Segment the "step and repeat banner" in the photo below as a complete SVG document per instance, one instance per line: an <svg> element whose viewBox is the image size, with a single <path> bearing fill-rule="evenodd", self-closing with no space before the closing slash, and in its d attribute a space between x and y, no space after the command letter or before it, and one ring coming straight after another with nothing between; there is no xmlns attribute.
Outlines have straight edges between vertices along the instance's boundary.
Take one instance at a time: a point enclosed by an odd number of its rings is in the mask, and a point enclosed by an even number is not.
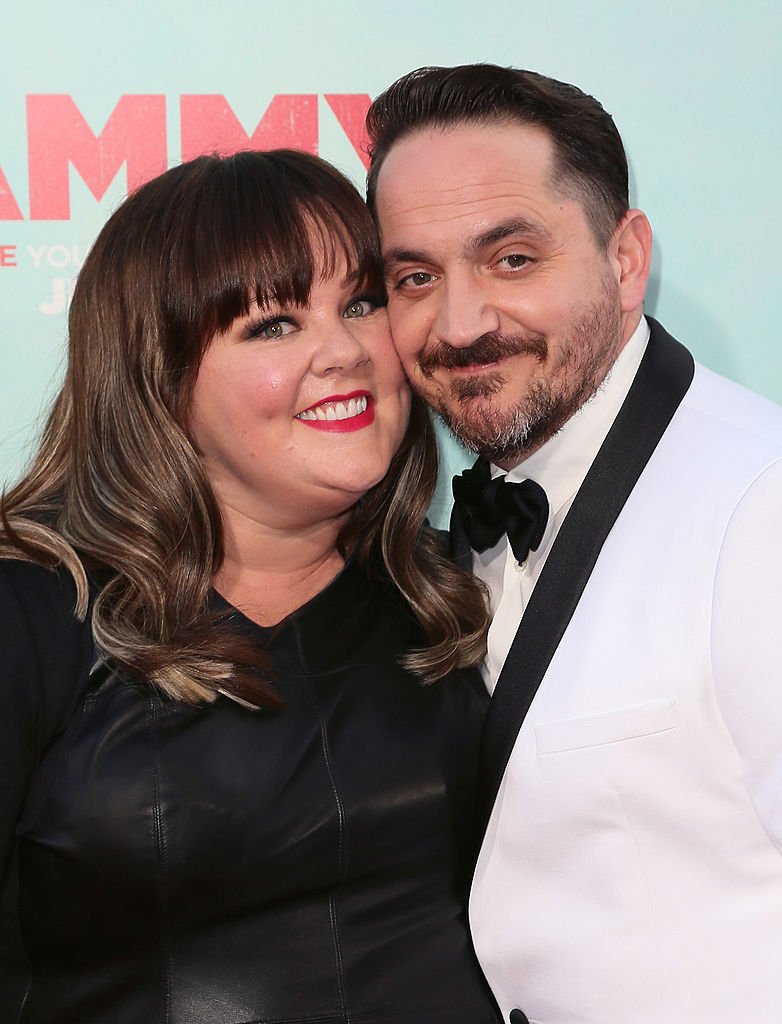
<svg viewBox="0 0 782 1024"><path fill-rule="evenodd" d="M225 0L221 4L156 0L24 4L11 0L0 16L0 446L0 482L13 480L26 461L63 367L67 307L76 276L95 234L128 190L178 161L206 152L291 146L319 153L337 164L362 187L365 171L363 120L369 99L402 73L423 65L484 61L530 68L576 84L597 96L615 117L630 156L633 204L646 209L655 230L655 257L647 308L711 367L782 402L782 283L780 171L782 164L782 6L775 1L648 3L554 0L535 6L500 0L480 8L462 0L362 4L339 0ZM449 472L465 459L448 443L444 456Z"/></svg>

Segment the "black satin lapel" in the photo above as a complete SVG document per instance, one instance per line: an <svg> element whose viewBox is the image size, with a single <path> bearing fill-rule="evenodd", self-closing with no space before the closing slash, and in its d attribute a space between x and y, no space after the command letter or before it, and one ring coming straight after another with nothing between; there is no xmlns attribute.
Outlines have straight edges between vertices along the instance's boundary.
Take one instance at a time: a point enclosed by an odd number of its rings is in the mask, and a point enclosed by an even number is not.
<svg viewBox="0 0 782 1024"><path fill-rule="evenodd" d="M463 524L462 515L454 505L451 514L449 535L450 539L450 549L451 559L464 570L472 572L472 549Z"/></svg>
<svg viewBox="0 0 782 1024"><path fill-rule="evenodd" d="M496 795L521 724L572 616L610 530L689 387L695 371L691 354L650 317L651 337L636 378L561 527L527 607L502 670L491 701L483 735L478 805L480 837L484 834Z"/></svg>

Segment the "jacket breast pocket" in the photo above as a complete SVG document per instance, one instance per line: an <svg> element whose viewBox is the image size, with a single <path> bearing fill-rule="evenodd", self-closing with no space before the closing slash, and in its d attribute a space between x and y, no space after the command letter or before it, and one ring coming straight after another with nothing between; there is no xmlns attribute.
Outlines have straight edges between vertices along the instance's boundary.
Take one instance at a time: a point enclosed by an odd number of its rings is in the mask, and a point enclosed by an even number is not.
<svg viewBox="0 0 782 1024"><path fill-rule="evenodd" d="M676 716L675 703L671 698L603 713L570 719L536 724L534 728L537 753L543 755L615 743L668 731L676 728Z"/></svg>

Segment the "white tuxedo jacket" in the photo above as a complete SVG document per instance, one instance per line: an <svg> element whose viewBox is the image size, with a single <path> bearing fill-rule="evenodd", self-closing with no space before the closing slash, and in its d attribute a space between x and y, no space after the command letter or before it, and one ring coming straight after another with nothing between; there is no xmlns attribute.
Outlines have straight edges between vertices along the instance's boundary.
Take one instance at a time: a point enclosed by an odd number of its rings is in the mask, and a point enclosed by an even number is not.
<svg viewBox="0 0 782 1024"><path fill-rule="evenodd" d="M470 914L476 951L506 1020L516 1006L537 1024L781 1024L782 1012L782 733L768 750L751 750L752 718L782 705L782 606L782 496L782 409L697 366L691 383L612 525L570 619L536 690L504 768L500 763L472 890ZM568 542L564 523L529 604L545 598L548 571L563 572L554 549ZM683 350L653 321L650 351ZM644 393L628 396L639 407L655 398L653 376ZM497 728L506 727L507 708L501 708ZM732 708L730 729L723 716L726 704ZM503 671L492 704L505 684ZM491 710L486 742L492 744Z"/></svg>

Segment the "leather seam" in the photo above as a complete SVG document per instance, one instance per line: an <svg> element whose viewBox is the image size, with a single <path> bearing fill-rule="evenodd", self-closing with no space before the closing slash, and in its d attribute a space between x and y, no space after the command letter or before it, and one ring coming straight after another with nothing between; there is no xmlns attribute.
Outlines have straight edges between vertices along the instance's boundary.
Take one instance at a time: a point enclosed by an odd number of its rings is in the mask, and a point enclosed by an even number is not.
<svg viewBox="0 0 782 1024"><path fill-rule="evenodd" d="M350 1013L346 1005L344 977L344 968L336 909L336 896L332 893L329 897L329 915L337 972L337 981L341 1008L345 1024L351 1024Z"/></svg>
<svg viewBox="0 0 782 1024"><path fill-rule="evenodd" d="M333 768L326 724L321 714L311 682L307 679L307 690L319 725L321 740L321 747L325 766L337 810L338 828L338 851L337 876L339 883L345 880L347 869L347 844L346 840L347 822L345 807L340 794ZM342 1013L346 1024L350 1024L350 1015L346 1004L344 966L339 935L335 894L329 895L329 918L334 950L338 989Z"/></svg>
<svg viewBox="0 0 782 1024"><path fill-rule="evenodd" d="M157 712L157 702L153 696L148 700L150 745L153 792L153 830L157 868L158 898L164 992L163 993L163 1024L169 1024L171 1012L171 980L172 974L169 908L166 885L167 867L168 862L164 820L160 796L160 786L158 756L156 736Z"/></svg>
<svg viewBox="0 0 782 1024"><path fill-rule="evenodd" d="M326 726L317 703L316 698L309 680L307 680L308 691L319 725L321 740L321 747L328 776L337 811L338 821L338 881L344 881L347 873L347 818L344 803L341 797L334 772Z"/></svg>

